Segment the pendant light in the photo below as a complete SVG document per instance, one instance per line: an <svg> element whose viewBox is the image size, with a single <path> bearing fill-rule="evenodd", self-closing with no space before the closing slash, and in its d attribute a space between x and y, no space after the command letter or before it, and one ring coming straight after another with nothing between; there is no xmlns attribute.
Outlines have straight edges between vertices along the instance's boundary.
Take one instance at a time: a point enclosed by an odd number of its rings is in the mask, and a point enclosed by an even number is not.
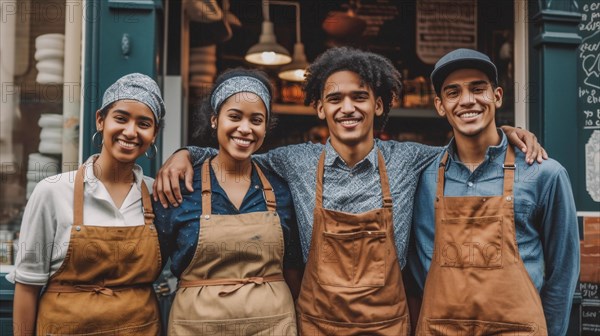
<svg viewBox="0 0 600 336"><path fill-rule="evenodd" d="M246 54L245 59L247 61L254 64L265 65L283 65L291 62L291 58L287 49L277 43L274 31L274 26L269 17L269 4L268 0L262 0L263 14L262 32L259 38L259 42L250 48Z"/></svg>
<svg viewBox="0 0 600 336"><path fill-rule="evenodd" d="M304 45L301 41L300 12L300 4L296 2L272 1L273 4L286 5L290 5L295 6L296 14L296 42L294 46L294 51L292 61L290 64L283 66L278 74L278 77L283 80L296 82L300 82L304 81L306 69L308 64L304 49Z"/></svg>

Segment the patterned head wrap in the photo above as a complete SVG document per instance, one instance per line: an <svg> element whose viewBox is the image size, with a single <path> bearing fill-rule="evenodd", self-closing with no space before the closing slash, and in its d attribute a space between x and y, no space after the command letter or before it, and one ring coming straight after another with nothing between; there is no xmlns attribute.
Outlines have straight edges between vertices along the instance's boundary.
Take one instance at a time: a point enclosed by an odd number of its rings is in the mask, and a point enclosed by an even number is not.
<svg viewBox="0 0 600 336"><path fill-rule="evenodd" d="M265 106L267 111L267 118L270 118L270 105L271 97L267 88L261 81L253 77L247 76L234 76L224 81L214 90L210 100L211 106L215 114L217 113L224 101L235 94L242 92L248 92L256 94L261 99ZM245 99L253 99L248 97Z"/></svg>
<svg viewBox="0 0 600 336"><path fill-rule="evenodd" d="M101 110L113 103L119 100L135 100L145 104L151 109L155 117L157 123L161 121L165 114L165 108L163 99L162 99L160 90L156 82L148 76L140 73L131 73L120 78L107 89L104 94L102 103Z"/></svg>

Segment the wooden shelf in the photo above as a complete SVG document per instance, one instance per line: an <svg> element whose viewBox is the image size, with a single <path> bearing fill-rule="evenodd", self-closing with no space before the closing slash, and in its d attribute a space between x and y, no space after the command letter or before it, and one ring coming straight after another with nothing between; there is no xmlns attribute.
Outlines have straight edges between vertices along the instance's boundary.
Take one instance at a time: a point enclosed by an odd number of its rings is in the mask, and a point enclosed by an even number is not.
<svg viewBox="0 0 600 336"><path fill-rule="evenodd" d="M390 112L390 117L394 118L398 117L411 118L437 118L439 117L437 113L434 108L393 108ZM307 106L295 104L273 104L273 112L277 114L284 115L293 115L316 116L316 112L311 106Z"/></svg>

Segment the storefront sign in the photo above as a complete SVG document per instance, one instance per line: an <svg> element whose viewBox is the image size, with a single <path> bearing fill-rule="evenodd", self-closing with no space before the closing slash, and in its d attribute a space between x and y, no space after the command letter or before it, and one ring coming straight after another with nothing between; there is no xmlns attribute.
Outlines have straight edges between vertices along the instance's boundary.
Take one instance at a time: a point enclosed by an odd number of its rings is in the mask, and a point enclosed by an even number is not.
<svg viewBox="0 0 600 336"><path fill-rule="evenodd" d="M598 211L600 207L600 105L600 0L582 0L580 5L582 18L579 28L579 32L582 38L582 42L578 50L578 104L579 122L581 129L579 135L580 157L584 157L583 167L580 168L579 188L578 211Z"/></svg>
<svg viewBox="0 0 600 336"><path fill-rule="evenodd" d="M425 64L435 64L440 57L453 50L459 48L464 48L477 49L477 2L473 0L417 0L416 43L417 55Z"/></svg>

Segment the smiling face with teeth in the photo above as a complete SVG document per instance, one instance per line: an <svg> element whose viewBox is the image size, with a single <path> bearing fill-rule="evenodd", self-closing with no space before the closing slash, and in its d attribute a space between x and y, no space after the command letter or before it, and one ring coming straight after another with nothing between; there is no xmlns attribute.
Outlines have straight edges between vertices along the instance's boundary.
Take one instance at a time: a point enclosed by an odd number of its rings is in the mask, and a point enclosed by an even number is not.
<svg viewBox="0 0 600 336"><path fill-rule="evenodd" d="M217 138L219 145L219 160L234 160L240 162L249 161L252 154L260 148L264 140L267 124L267 114L266 107L260 97L253 93L247 92L239 92L228 98L221 106L217 116L210 117L212 124L216 125L217 133Z"/></svg>
<svg viewBox="0 0 600 336"><path fill-rule="evenodd" d="M132 163L139 157L143 155L156 138L158 127L155 121L153 112L146 104L133 100L118 100L110 106L105 115L99 110L96 114L96 127L98 131L102 133L103 143L101 154L102 157L110 157L121 163Z"/></svg>
<svg viewBox="0 0 600 336"><path fill-rule="evenodd" d="M452 127L457 141L463 139L476 138L493 143L498 135L496 128L495 117L496 109L501 107L503 94L502 88L498 87L494 88L485 72L475 69L458 69L447 76L441 87L441 97L435 97L435 105L439 115L446 118Z"/></svg>
<svg viewBox="0 0 600 336"><path fill-rule="evenodd" d="M380 97L376 98L372 90L360 77L356 72L344 70L335 72L327 78L321 97L317 104L317 110L319 118L326 121L329 129L331 144L340 154L346 149L352 150L358 147L364 147L369 150L373 147L374 142L373 131L374 117L383 115L383 103Z"/></svg>

